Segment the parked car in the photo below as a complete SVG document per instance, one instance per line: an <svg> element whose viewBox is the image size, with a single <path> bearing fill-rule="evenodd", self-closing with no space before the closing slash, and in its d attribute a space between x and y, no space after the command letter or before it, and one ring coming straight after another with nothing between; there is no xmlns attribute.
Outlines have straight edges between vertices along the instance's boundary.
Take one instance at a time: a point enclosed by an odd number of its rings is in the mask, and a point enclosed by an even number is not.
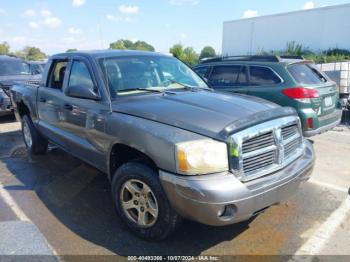
<svg viewBox="0 0 350 262"><path fill-rule="evenodd" d="M218 90L245 94L259 97L269 100L282 106L289 106L295 108L301 120L303 132L304 136L309 137L330 130L340 123L341 117L341 106L338 98L339 96L336 83L331 80L311 61L304 60L302 57L288 56L243 56L241 57L223 57L208 59L201 62L194 70L203 77L207 78L211 86Z"/></svg>
<svg viewBox="0 0 350 262"><path fill-rule="evenodd" d="M29 63L30 71L33 75L38 74L42 74L44 70L46 63L46 61L27 61L28 65Z"/></svg>
<svg viewBox="0 0 350 262"><path fill-rule="evenodd" d="M14 83L17 82L38 81L38 77L32 75L29 69L29 65L25 62L23 60L7 56L0 56L0 116L12 114L12 108L10 99L9 94L9 90Z"/></svg>
<svg viewBox="0 0 350 262"><path fill-rule="evenodd" d="M28 85L16 85L10 90L16 116L21 121L24 140L29 152L36 154L45 153L49 141L107 174L112 186L112 195L117 212L125 224L138 236L148 239L163 239L176 229L184 217L201 223L218 226L231 224L248 219L258 214L270 206L285 200L296 191L300 183L310 177L314 163L313 145L302 137L299 119L294 109L280 106L258 98L218 93L209 89L203 80L187 66L175 58L151 52L109 51L74 52L55 55L50 58L40 86Z"/></svg>

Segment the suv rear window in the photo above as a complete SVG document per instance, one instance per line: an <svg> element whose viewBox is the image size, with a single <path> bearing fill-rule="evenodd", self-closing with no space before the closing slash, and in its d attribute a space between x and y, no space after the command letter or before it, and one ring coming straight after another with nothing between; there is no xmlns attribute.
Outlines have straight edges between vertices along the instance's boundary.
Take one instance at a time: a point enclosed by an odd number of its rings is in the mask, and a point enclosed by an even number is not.
<svg viewBox="0 0 350 262"><path fill-rule="evenodd" d="M311 65L307 64L295 64L288 67L288 70L293 77L297 82L301 84L312 85L327 82L327 79L319 72L318 72L316 68Z"/></svg>
<svg viewBox="0 0 350 262"><path fill-rule="evenodd" d="M260 86L261 85L272 85L281 83L281 79L274 72L274 71L269 68L265 67L255 66L250 66L250 72L249 81L250 85Z"/></svg>

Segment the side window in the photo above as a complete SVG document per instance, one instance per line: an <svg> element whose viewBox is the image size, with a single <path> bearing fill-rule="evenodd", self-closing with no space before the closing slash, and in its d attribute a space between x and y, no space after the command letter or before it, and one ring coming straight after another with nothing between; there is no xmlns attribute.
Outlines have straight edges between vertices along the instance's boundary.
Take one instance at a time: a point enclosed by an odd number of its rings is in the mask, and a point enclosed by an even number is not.
<svg viewBox="0 0 350 262"><path fill-rule="evenodd" d="M272 85L276 84L281 83L281 79L269 68L265 67L254 66L250 66L250 72L249 81L250 85L258 86L263 85Z"/></svg>
<svg viewBox="0 0 350 262"><path fill-rule="evenodd" d="M239 74L237 80L237 84L240 85L247 85L248 83L247 67L243 66L242 66Z"/></svg>
<svg viewBox="0 0 350 262"><path fill-rule="evenodd" d="M95 91L94 89L94 85L89 71L87 66L84 62L80 61L73 61L72 67L69 79L69 86L82 86Z"/></svg>
<svg viewBox="0 0 350 262"><path fill-rule="evenodd" d="M63 85L64 78L66 70L67 64L68 62L65 60L57 60L52 62L51 70L49 76L48 87L56 89L62 89Z"/></svg>
<svg viewBox="0 0 350 262"><path fill-rule="evenodd" d="M214 86L228 86L237 85L237 81L240 74L241 70L242 67L238 65L234 65L232 66L215 66L211 74L210 81L208 82Z"/></svg>
<svg viewBox="0 0 350 262"><path fill-rule="evenodd" d="M208 67L198 67L200 68L195 68L194 71L202 77L205 77L207 73L208 69Z"/></svg>

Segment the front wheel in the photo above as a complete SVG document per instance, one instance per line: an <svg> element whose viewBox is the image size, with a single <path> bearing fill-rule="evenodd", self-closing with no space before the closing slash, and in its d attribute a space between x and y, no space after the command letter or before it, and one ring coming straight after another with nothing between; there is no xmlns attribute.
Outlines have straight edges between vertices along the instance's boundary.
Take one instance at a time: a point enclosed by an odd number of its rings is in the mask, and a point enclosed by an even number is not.
<svg viewBox="0 0 350 262"><path fill-rule="evenodd" d="M116 172L113 178L112 185L113 198L115 203L117 212L123 221L133 233L142 238L149 240L160 240L165 238L175 231L182 221L181 217L173 210L161 186L157 173L146 165L138 162L130 162L121 166Z"/></svg>
<svg viewBox="0 0 350 262"><path fill-rule="evenodd" d="M48 141L38 132L31 119L26 115L24 115L22 119L22 132L25 144L29 152L35 154L42 154L46 152L48 147Z"/></svg>

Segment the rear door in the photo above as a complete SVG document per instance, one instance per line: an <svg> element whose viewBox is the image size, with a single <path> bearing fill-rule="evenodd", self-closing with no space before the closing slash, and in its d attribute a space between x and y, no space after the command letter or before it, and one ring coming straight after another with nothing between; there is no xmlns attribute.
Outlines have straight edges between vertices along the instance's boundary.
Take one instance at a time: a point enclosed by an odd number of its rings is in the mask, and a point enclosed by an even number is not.
<svg viewBox="0 0 350 262"><path fill-rule="evenodd" d="M318 114L318 116L326 115L332 113L337 108L338 98L338 92L336 83L331 80L313 64L303 62L305 63L296 63L288 66L288 71L299 85L303 87L312 89L317 90L320 98L311 99L312 106Z"/></svg>
<svg viewBox="0 0 350 262"><path fill-rule="evenodd" d="M219 91L224 91L236 93L240 93L247 94L247 67L242 65L217 65L212 68L209 78L209 82L210 86Z"/></svg>
<svg viewBox="0 0 350 262"><path fill-rule="evenodd" d="M271 68L266 66L252 65L249 68L249 75L248 79L249 86L247 94L258 97L278 103L280 102L279 92L277 91L279 86L283 81L281 77Z"/></svg>

